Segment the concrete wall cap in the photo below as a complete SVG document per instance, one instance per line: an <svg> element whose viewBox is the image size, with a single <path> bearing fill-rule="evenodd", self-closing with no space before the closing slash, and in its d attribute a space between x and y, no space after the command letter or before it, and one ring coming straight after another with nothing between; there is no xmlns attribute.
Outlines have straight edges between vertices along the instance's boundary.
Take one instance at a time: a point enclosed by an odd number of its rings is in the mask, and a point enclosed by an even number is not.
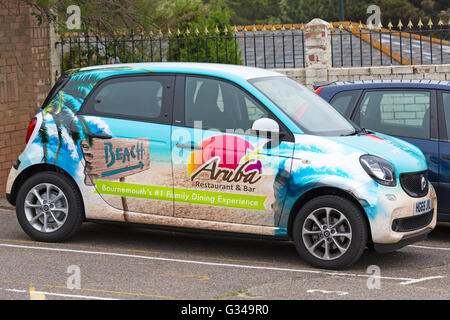
<svg viewBox="0 0 450 320"><path fill-rule="evenodd" d="M329 23L319 18L314 18L314 19L310 21L310 22L306 24L306 27L311 26L321 25L325 25L327 28L331 25Z"/></svg>

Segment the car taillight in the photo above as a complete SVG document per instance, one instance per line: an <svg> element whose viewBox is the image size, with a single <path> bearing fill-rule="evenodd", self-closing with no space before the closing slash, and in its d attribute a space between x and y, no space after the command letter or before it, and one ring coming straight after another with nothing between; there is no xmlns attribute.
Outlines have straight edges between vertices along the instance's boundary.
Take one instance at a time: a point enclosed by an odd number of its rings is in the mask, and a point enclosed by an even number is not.
<svg viewBox="0 0 450 320"><path fill-rule="evenodd" d="M27 144L35 128L37 122L37 118L32 118L29 123L28 126L26 137L26 142Z"/></svg>
<svg viewBox="0 0 450 320"><path fill-rule="evenodd" d="M315 92L318 96L319 94L323 88L323 86L319 87L315 90Z"/></svg>

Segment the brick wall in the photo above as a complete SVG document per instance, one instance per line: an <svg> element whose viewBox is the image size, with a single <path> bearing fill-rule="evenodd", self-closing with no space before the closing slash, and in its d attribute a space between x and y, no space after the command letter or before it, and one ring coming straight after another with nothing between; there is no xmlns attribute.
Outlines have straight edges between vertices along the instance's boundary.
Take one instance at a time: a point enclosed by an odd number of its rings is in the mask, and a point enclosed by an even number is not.
<svg viewBox="0 0 450 320"><path fill-rule="evenodd" d="M19 6L17 1L2 0L0 4L0 198L4 195L7 174L13 162L24 148L26 131L29 120L35 115L50 88L49 49L49 28L45 26L38 26L29 7L23 5Z"/></svg>
<svg viewBox="0 0 450 320"><path fill-rule="evenodd" d="M313 84L324 84L337 81L377 80L386 80L390 79L397 80L401 79L408 80L445 80L450 81L450 64L442 65L424 65L412 66L406 65L402 66L364 67L340 68L325 68L320 70L321 74L320 77L315 74L311 76L307 71L308 68L296 69L275 69L275 71L285 74L296 81L311 88Z"/></svg>

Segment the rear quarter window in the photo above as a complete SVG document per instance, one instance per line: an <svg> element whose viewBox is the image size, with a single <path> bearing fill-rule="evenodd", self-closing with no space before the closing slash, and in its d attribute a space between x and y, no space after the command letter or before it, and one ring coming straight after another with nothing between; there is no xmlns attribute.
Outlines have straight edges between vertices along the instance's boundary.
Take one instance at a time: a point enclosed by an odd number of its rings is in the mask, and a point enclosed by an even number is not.
<svg viewBox="0 0 450 320"><path fill-rule="evenodd" d="M358 91L345 91L343 92L338 93L331 99L330 103L338 112L347 117L349 117L358 97L359 97L360 92Z"/></svg>

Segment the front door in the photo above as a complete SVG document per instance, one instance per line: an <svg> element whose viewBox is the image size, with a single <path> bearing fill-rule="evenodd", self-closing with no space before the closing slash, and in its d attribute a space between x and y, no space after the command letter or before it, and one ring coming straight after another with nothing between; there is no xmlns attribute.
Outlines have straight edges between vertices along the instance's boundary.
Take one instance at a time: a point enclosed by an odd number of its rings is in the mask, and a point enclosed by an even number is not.
<svg viewBox="0 0 450 320"><path fill-rule="evenodd" d="M187 76L181 81L184 91L183 98L175 102L177 108L182 110L178 115L180 119L175 119L172 140L174 175L174 215L177 217L252 225L277 226L285 196L276 186L275 179L280 170L290 170L290 161L293 151L293 142L283 141L272 145L267 138L259 138L250 131L254 121L261 118L273 118L269 111L248 93L241 88L229 82L220 79L194 76ZM177 81L177 94L179 87Z"/></svg>
<svg viewBox="0 0 450 320"><path fill-rule="evenodd" d="M173 215L173 201L165 196L164 192L173 188L170 139L171 131L171 111L173 99L173 76L152 75L133 76L108 79L100 84L94 90L81 110L79 125L72 124L72 130L83 129L88 131L87 138L80 142L85 165L85 185L95 185L97 193L112 207L123 210L125 221L129 212L148 213L166 215Z"/></svg>
<svg viewBox="0 0 450 320"><path fill-rule="evenodd" d="M438 95L439 106L441 106L440 111L442 116L440 118L440 140L439 144L440 152L440 164L439 187L437 191L438 200L439 204L438 208L439 218L443 220L450 221L450 141L450 91L441 91Z"/></svg>

